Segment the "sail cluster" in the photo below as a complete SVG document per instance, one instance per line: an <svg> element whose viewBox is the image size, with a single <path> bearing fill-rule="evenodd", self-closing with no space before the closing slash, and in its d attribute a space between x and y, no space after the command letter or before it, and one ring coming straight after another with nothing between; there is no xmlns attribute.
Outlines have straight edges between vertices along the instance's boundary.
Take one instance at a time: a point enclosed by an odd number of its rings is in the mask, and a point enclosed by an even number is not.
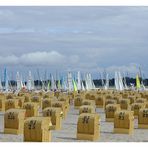
<svg viewBox="0 0 148 148"><path fill-rule="evenodd" d="M94 83L91 73L86 73L82 75L79 70L77 73L68 72L67 75L61 76L57 76L50 74L50 78L45 77L47 78L42 79L40 75L39 71L37 71L38 79L37 78L37 83L35 86L34 75L33 76L30 70L28 73L26 79L23 79L21 73L18 71L17 70L15 79L16 78L15 82L16 82L15 86L12 87L9 79L8 73L6 67L4 70L3 84L2 82L2 78L0 81L0 91L5 91L7 92L11 90L14 90L18 92L22 90L23 89L30 91L34 90L53 91L70 91L68 92L77 91L92 90L97 88ZM125 76L125 74L123 78L120 71L116 71L114 77L114 89L116 89L118 91L128 90L130 88L127 85ZM109 74L105 72L104 78L103 79L101 74L100 74L102 86L102 90L103 89L107 90L111 88L110 86L109 79ZM136 76L136 83L135 90L144 90L146 89L142 80L140 80L138 73Z"/></svg>

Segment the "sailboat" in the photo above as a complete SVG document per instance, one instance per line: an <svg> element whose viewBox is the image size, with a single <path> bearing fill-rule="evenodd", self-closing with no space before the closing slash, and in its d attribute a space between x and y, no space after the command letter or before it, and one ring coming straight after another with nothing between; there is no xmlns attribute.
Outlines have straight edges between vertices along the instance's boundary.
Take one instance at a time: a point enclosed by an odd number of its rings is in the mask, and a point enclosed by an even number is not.
<svg viewBox="0 0 148 148"><path fill-rule="evenodd" d="M126 80L125 74L124 72L123 82L125 90L128 90L128 88Z"/></svg>
<svg viewBox="0 0 148 148"><path fill-rule="evenodd" d="M80 71L78 71L77 76L77 88L78 90L82 90L81 82L81 78Z"/></svg>
<svg viewBox="0 0 148 148"><path fill-rule="evenodd" d="M119 73L115 72L115 88L116 90L120 90L119 83L119 79L118 74Z"/></svg>
<svg viewBox="0 0 148 148"><path fill-rule="evenodd" d="M85 82L86 90L89 90L89 86L88 81L87 74L85 74Z"/></svg>
<svg viewBox="0 0 148 148"><path fill-rule="evenodd" d="M136 78L136 89L139 90L140 90L141 86L139 76L137 73Z"/></svg>
<svg viewBox="0 0 148 148"><path fill-rule="evenodd" d="M81 83L82 87L82 90L85 91L86 89L84 86L83 80Z"/></svg>
<svg viewBox="0 0 148 148"><path fill-rule="evenodd" d="M68 91L73 91L74 90L73 85L73 84L72 80L73 82L72 77L72 73L70 72L68 72L67 79L68 87Z"/></svg>
<svg viewBox="0 0 148 148"><path fill-rule="evenodd" d="M29 71L28 76L27 85L27 89L30 91L34 89L34 81L32 76L31 71Z"/></svg>
<svg viewBox="0 0 148 148"><path fill-rule="evenodd" d="M16 77L16 84L17 86L16 91L19 92L20 91L22 87L22 83L20 75L18 71L17 70Z"/></svg>
<svg viewBox="0 0 148 148"><path fill-rule="evenodd" d="M4 90L3 89L1 78L0 79L0 91Z"/></svg>
<svg viewBox="0 0 148 148"><path fill-rule="evenodd" d="M109 76L110 75L106 74L106 80L104 88L106 90L110 89L109 88Z"/></svg>
<svg viewBox="0 0 148 148"><path fill-rule="evenodd" d="M120 90L123 91L124 89L124 87L122 77L120 72L118 72L119 82Z"/></svg>
<svg viewBox="0 0 148 148"><path fill-rule="evenodd" d="M100 73L101 85L103 87L105 85L102 74Z"/></svg>
<svg viewBox="0 0 148 148"><path fill-rule="evenodd" d="M91 80L91 76L88 72L85 77L86 90L91 90L92 89Z"/></svg>
<svg viewBox="0 0 148 148"><path fill-rule="evenodd" d="M89 88L90 90L93 89L92 82L92 77L90 73L88 73L88 78Z"/></svg>
<svg viewBox="0 0 148 148"><path fill-rule="evenodd" d="M143 80L141 69L141 67L139 67L139 69L141 80L141 90L145 91L146 89L144 85Z"/></svg>
<svg viewBox="0 0 148 148"><path fill-rule="evenodd" d="M52 91L57 90L56 84L56 80L55 82L53 75L51 75L51 89Z"/></svg>
<svg viewBox="0 0 148 148"><path fill-rule="evenodd" d="M5 67L4 72L4 81L5 85L4 90L6 93L9 91L9 85L8 80L7 69Z"/></svg>
<svg viewBox="0 0 148 148"><path fill-rule="evenodd" d="M118 71L119 72L115 72L115 86L116 90L121 91L125 90L124 89L124 87L122 77L120 72Z"/></svg>

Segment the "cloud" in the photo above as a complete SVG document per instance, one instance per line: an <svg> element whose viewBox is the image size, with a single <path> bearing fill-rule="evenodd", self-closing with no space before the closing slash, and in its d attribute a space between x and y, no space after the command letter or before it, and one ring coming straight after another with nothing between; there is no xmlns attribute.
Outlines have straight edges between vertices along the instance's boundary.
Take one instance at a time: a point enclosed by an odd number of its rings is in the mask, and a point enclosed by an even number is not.
<svg viewBox="0 0 148 148"><path fill-rule="evenodd" d="M7 57L0 56L0 65L13 65L18 64L18 57L15 56L15 55L11 55L9 56L5 56Z"/></svg>
<svg viewBox="0 0 148 148"><path fill-rule="evenodd" d="M105 71L110 74L110 77L114 77L114 73L115 71L119 71L123 74L125 74L129 73L131 75L129 76L135 77L135 74L139 72L139 67L140 65L136 63L131 63L127 65L118 65L106 66L106 67L99 65L94 61L96 60L81 60L79 56L78 55L74 55L68 56L55 51L47 52L43 51L45 52L37 51L39 52L32 52L24 54L20 56L11 55L7 56L0 56L0 66L11 66L14 68L24 67L25 69L21 70L23 71L27 74L24 70L26 69L30 70L29 67L33 70L31 67L37 68L38 67L43 68L42 74L44 74L44 68L46 69L50 69L50 71L55 72L55 70L57 70L62 72L73 71L71 72L81 71L84 75L84 73L91 72L95 77L93 78L99 78L99 73L103 73L105 69ZM142 73L145 73L145 71L142 71Z"/></svg>
<svg viewBox="0 0 148 148"><path fill-rule="evenodd" d="M55 51L50 51L52 52L37 52L25 54L21 56L20 56L19 60L21 64L26 65L47 65L51 66L49 65L59 64L66 59L65 58L62 54L61 54Z"/></svg>
<svg viewBox="0 0 148 148"><path fill-rule="evenodd" d="M107 71L109 72L120 71L124 73L124 72L128 73L126 72L131 73L135 73L139 72L139 66L138 68L139 65L135 63L131 63L128 65L127 65L115 66L117 65L113 66L107 67Z"/></svg>
<svg viewBox="0 0 148 148"><path fill-rule="evenodd" d="M14 55L6 56L4 57L0 56L0 64L3 65L21 65L21 64L26 66L30 65L34 66L39 65L37 66L45 65L43 66L50 65L59 64L63 61L65 60L65 56L55 51L50 51L52 52L35 52L24 54L20 56L19 57Z"/></svg>
<svg viewBox="0 0 148 148"><path fill-rule="evenodd" d="M38 66L49 67L49 68L54 66L56 68L62 69L63 67L63 70L67 70L70 67L75 67L79 62L79 57L78 55L74 55L68 56L60 53L56 51L52 51L48 52L44 51L39 51L35 52L32 52L20 55L20 56L13 55L5 56L0 56L0 66L6 65L4 66L13 66L17 67L18 66L22 66L26 67L29 66L33 67L33 66L37 67Z"/></svg>

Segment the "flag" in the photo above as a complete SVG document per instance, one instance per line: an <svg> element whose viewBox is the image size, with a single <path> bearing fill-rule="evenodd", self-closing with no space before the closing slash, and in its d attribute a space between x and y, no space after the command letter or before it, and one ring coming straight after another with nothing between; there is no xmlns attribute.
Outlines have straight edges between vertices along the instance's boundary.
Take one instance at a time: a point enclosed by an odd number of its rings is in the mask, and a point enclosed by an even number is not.
<svg viewBox="0 0 148 148"><path fill-rule="evenodd" d="M141 88L140 82L138 74L136 76L136 87L137 89Z"/></svg>
<svg viewBox="0 0 148 148"><path fill-rule="evenodd" d="M75 80L73 80L74 91L77 91L77 88Z"/></svg>

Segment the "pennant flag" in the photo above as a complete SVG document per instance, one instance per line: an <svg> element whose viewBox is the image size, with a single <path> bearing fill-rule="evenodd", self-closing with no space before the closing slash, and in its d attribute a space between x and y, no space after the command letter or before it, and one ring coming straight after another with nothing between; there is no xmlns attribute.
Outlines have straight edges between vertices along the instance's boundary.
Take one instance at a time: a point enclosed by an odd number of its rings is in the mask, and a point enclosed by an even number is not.
<svg viewBox="0 0 148 148"><path fill-rule="evenodd" d="M141 88L140 82L138 74L136 76L136 87L137 89Z"/></svg>
<svg viewBox="0 0 148 148"><path fill-rule="evenodd" d="M78 91L77 90L76 82L73 80L74 91Z"/></svg>

